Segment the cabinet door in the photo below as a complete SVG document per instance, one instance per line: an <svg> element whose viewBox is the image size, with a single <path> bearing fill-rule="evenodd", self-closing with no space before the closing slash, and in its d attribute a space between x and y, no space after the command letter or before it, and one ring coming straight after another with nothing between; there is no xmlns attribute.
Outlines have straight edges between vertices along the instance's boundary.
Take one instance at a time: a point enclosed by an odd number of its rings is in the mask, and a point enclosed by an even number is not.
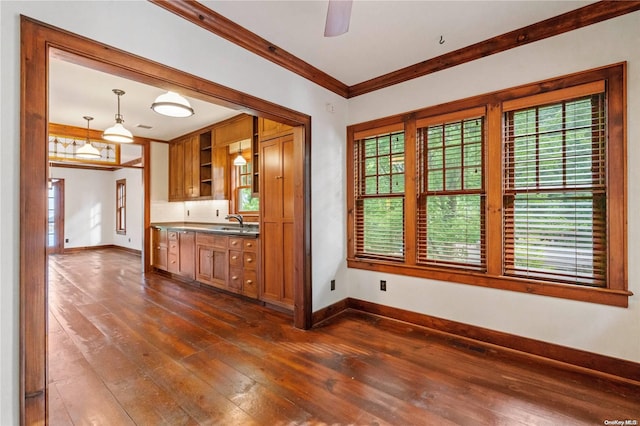
<svg viewBox="0 0 640 426"><path fill-rule="evenodd" d="M216 200L229 200L229 195L228 186L226 183L228 179L228 148L225 146L214 148L212 154L212 165L211 169L212 177L212 198Z"/></svg>
<svg viewBox="0 0 640 426"><path fill-rule="evenodd" d="M284 307L293 308L294 300L293 290L294 264L294 201L293 168L294 148L293 135L287 135L262 143L261 154L261 201L262 221L261 225L262 253L262 268L263 274L261 299L276 303Z"/></svg>
<svg viewBox="0 0 640 426"><path fill-rule="evenodd" d="M178 233L179 246L178 265L178 273L188 278L195 279L195 233L188 231L182 231Z"/></svg>
<svg viewBox="0 0 640 426"><path fill-rule="evenodd" d="M186 198L196 198L200 196L200 146L199 135L195 135L184 140L184 192Z"/></svg>
<svg viewBox="0 0 640 426"><path fill-rule="evenodd" d="M212 252L212 248L207 246L197 245L196 250L196 280L205 283L210 284L212 279L213 265Z"/></svg>
<svg viewBox="0 0 640 426"><path fill-rule="evenodd" d="M227 249L213 247L212 250L212 275L211 282L212 284L221 288L226 288L228 279L228 262Z"/></svg>
<svg viewBox="0 0 640 426"><path fill-rule="evenodd" d="M178 201L184 199L185 195L184 190L184 145L180 141L176 141L169 144L169 201Z"/></svg>

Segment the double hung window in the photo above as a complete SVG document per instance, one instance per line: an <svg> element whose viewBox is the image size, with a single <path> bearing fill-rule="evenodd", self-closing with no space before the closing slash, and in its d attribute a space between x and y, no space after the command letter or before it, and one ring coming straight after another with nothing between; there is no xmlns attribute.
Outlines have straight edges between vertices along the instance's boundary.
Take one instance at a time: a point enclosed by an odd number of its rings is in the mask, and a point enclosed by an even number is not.
<svg viewBox="0 0 640 426"><path fill-rule="evenodd" d="M348 127L348 267L352 267L621 306L628 306L626 219L625 63L483 95Z"/></svg>

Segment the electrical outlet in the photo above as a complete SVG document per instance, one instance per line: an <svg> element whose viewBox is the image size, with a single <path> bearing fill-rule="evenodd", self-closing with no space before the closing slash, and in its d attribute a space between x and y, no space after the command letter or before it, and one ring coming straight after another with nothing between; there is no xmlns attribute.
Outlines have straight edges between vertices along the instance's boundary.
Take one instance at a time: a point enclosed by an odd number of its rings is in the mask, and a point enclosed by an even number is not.
<svg viewBox="0 0 640 426"><path fill-rule="evenodd" d="M65 243L69 243L69 239L67 237L65 240Z"/></svg>
<svg viewBox="0 0 640 426"><path fill-rule="evenodd" d="M336 286L336 284L335 279L332 279L330 285L330 290L333 291L335 290Z"/></svg>
<svg viewBox="0 0 640 426"><path fill-rule="evenodd" d="M191 211L187 210L187 216L190 216L190 212Z"/></svg>
<svg viewBox="0 0 640 426"><path fill-rule="evenodd" d="M216 217L219 217L219 209L216 209Z"/></svg>
<svg viewBox="0 0 640 426"><path fill-rule="evenodd" d="M382 291L386 291L387 289L386 284L387 286L387 284L386 280L380 280L380 290Z"/></svg>

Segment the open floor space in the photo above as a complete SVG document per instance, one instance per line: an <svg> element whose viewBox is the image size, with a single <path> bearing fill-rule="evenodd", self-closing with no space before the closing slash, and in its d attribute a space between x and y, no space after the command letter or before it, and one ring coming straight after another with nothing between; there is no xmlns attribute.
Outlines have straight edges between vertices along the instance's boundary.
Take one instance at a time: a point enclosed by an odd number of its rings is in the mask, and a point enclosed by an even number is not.
<svg viewBox="0 0 640 426"><path fill-rule="evenodd" d="M309 331L294 329L291 317L242 298L172 280L156 274L142 277L139 257L122 250L106 249L51 256L49 260L49 422L53 425L87 424L102 425L176 425L199 424L244 425L298 425L302 424L363 425L501 424L544 425L572 424L601 425L607 420L640 420L640 389L636 386L599 378L561 365L495 349L416 326L350 310Z"/></svg>

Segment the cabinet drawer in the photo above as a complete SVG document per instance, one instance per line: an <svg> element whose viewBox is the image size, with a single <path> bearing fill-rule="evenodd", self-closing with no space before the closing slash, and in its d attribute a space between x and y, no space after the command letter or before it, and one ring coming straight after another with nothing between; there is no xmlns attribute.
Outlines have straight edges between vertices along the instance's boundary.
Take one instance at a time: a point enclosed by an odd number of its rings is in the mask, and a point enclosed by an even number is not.
<svg viewBox="0 0 640 426"><path fill-rule="evenodd" d="M244 254L243 252L243 264L244 268L249 269L256 269L256 253L249 252L245 252Z"/></svg>
<svg viewBox="0 0 640 426"><path fill-rule="evenodd" d="M245 295L253 297L257 297L258 291L257 275L255 271L245 270L243 273L243 286L242 291Z"/></svg>
<svg viewBox="0 0 640 426"><path fill-rule="evenodd" d="M229 239L227 236L207 233L202 233L198 232L196 235L196 243L198 244L210 246L218 248L227 248L227 244Z"/></svg>
<svg viewBox="0 0 640 426"><path fill-rule="evenodd" d="M243 265L243 256L242 252L236 251L231 250L230 252L229 250L229 265L232 266L242 267Z"/></svg>
<svg viewBox="0 0 640 426"><path fill-rule="evenodd" d="M168 250L169 254L173 254L177 256L177 255L179 251L179 246L178 241L170 240L168 246Z"/></svg>
<svg viewBox="0 0 640 426"><path fill-rule="evenodd" d="M235 268L231 268L229 271L228 289L231 291L240 292L242 291L243 277L243 273L242 269Z"/></svg>
<svg viewBox="0 0 640 426"><path fill-rule="evenodd" d="M241 250L243 246L243 243L244 239L239 237L229 237L229 248L232 249L237 250Z"/></svg>
<svg viewBox="0 0 640 426"><path fill-rule="evenodd" d="M257 239L251 238L244 238L242 243L244 251L249 251L256 252L258 247Z"/></svg>
<svg viewBox="0 0 640 426"><path fill-rule="evenodd" d="M168 263L167 268L168 272L174 273L178 272L178 258L177 254L173 253L169 253L168 256Z"/></svg>

